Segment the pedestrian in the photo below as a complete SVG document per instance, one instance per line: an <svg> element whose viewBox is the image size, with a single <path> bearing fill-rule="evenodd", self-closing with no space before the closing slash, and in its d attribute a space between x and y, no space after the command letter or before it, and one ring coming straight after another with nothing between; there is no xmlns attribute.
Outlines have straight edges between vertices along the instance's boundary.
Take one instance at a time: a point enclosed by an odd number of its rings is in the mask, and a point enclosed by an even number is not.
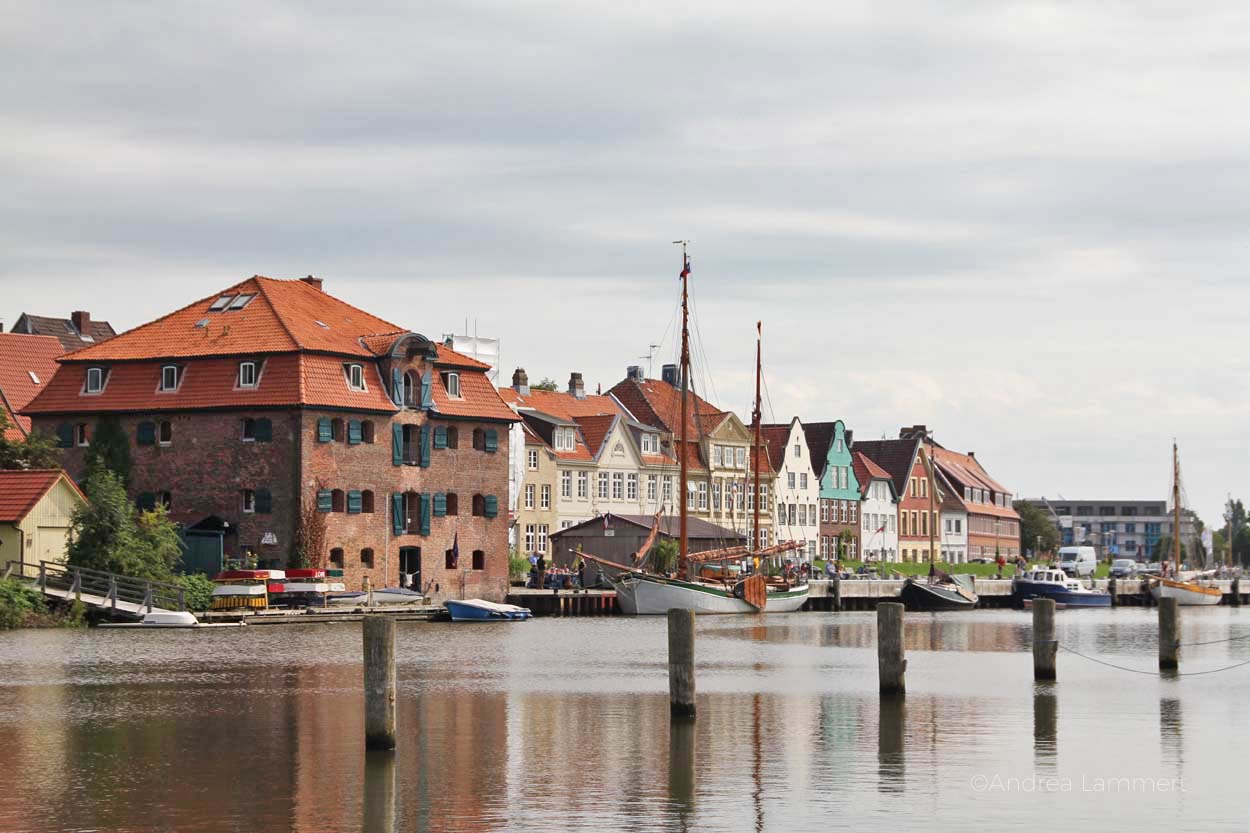
<svg viewBox="0 0 1250 833"><path fill-rule="evenodd" d="M578 576L578 585L582 592L586 591L585 576L585 560L579 552L575 557L574 568Z"/></svg>
<svg viewBox="0 0 1250 833"><path fill-rule="evenodd" d="M539 553L536 563L536 567L538 574L538 589L545 589L545 577L547 565L546 562L545 555Z"/></svg>

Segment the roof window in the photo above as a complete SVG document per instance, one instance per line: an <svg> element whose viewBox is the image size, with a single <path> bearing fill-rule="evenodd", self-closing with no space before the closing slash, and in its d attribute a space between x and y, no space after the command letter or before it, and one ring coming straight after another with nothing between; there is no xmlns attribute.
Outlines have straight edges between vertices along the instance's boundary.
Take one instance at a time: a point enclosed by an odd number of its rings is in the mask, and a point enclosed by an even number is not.
<svg viewBox="0 0 1250 833"><path fill-rule="evenodd" d="M33 384L37 385L41 384L40 378L34 371L28 370L28 374Z"/></svg>
<svg viewBox="0 0 1250 833"><path fill-rule="evenodd" d="M223 295L216 299L209 308L209 312L218 312L227 308L235 298L237 296L231 295Z"/></svg>
<svg viewBox="0 0 1250 833"><path fill-rule="evenodd" d="M247 306L254 298L256 294L240 294L231 302L227 308L227 311L235 311L240 310Z"/></svg>
<svg viewBox="0 0 1250 833"><path fill-rule="evenodd" d="M209 319L204 318L197 321L194 326L196 328L206 329L209 324Z"/></svg>
<svg viewBox="0 0 1250 833"><path fill-rule="evenodd" d="M318 326L324 329L329 329L329 325L324 322L320 320L315 320L314 323Z"/></svg>

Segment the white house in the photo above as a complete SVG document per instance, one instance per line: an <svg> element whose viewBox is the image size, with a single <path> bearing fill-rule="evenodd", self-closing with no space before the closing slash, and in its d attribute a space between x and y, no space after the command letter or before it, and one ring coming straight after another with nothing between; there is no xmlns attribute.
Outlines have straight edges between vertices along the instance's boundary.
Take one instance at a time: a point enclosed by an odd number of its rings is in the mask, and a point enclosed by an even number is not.
<svg viewBox="0 0 1250 833"><path fill-rule="evenodd" d="M899 561L899 551L897 522L899 497L895 490L894 482L890 474L862 453L853 452L853 467L862 493L861 512L861 551L864 559L890 562Z"/></svg>
<svg viewBox="0 0 1250 833"><path fill-rule="evenodd" d="M816 557L819 537L819 523L818 512L820 485L810 454L802 423L797 417L787 424L761 425L761 434L776 480L776 493L773 507L777 541L805 541L805 557L809 562Z"/></svg>
<svg viewBox="0 0 1250 833"><path fill-rule="evenodd" d="M968 511L957 490L939 469L938 474L938 484L943 497L940 512L940 549L942 561L949 564L965 563L968 558Z"/></svg>

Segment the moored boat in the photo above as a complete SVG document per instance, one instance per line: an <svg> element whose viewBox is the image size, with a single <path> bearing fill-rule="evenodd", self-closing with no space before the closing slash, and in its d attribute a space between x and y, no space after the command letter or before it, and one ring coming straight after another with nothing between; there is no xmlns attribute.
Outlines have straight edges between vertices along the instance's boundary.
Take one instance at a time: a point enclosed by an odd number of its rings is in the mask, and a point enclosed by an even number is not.
<svg viewBox="0 0 1250 833"><path fill-rule="evenodd" d="M907 610L911 611L930 612L973 609L979 601L977 594L957 581L948 577L944 580L928 581L916 578L910 578L905 581L900 596Z"/></svg>
<svg viewBox="0 0 1250 833"><path fill-rule="evenodd" d="M1111 607L1111 598L1108 592L1089 588L1076 579L1070 577L1059 567L1034 567L1012 580L1013 598L1022 605L1026 600L1041 598L1049 598L1066 607Z"/></svg>
<svg viewBox="0 0 1250 833"><path fill-rule="evenodd" d="M405 605L421 604L425 598L423 594L406 588L398 587L386 588L372 590L372 605ZM363 606L369 604L369 591L340 591L328 593L327 602L332 605L352 605Z"/></svg>
<svg viewBox="0 0 1250 833"><path fill-rule="evenodd" d="M735 586L705 582L694 582L631 570L611 580L617 592L617 604L622 613L630 615L664 615L670 608L692 609L698 614L729 614L767 612L792 612L801 609L809 594L809 585L803 584L788 588L767 588L764 606L756 605L740 594L734 593Z"/></svg>
<svg viewBox="0 0 1250 833"><path fill-rule="evenodd" d="M514 605L497 603L479 599L469 599L465 600L445 600L444 606L454 621L521 621L533 618L530 609Z"/></svg>
<svg viewBox="0 0 1250 833"><path fill-rule="evenodd" d="M1150 591L1153 598L1156 602L1163 598L1176 598L1178 605L1193 606L1217 605L1221 603L1223 596L1222 590L1216 586L1202 583L1192 580L1177 580L1160 577L1155 579Z"/></svg>

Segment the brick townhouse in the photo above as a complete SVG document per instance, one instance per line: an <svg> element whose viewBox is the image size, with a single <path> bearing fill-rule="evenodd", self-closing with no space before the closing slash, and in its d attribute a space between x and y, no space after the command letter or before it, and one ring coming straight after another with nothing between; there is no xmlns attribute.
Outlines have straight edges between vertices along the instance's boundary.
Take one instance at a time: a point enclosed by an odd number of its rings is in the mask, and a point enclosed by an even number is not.
<svg viewBox="0 0 1250 833"><path fill-rule="evenodd" d="M139 505L166 504L191 543L199 536L219 542L219 554L228 557L251 551L264 563L280 566L288 562L305 507L322 513L326 529L324 550L313 554L314 563L343 570L348 587L360 587L367 576L375 587L410 584L438 597L473 596L501 599L508 575L507 514L509 429L516 418L485 375L489 366L325 294L320 279L276 280L257 276L99 344L62 356L55 376L24 410L36 426L56 436L67 468L78 479L84 475L84 453L102 417L115 416L131 442L133 464L129 490Z"/></svg>

